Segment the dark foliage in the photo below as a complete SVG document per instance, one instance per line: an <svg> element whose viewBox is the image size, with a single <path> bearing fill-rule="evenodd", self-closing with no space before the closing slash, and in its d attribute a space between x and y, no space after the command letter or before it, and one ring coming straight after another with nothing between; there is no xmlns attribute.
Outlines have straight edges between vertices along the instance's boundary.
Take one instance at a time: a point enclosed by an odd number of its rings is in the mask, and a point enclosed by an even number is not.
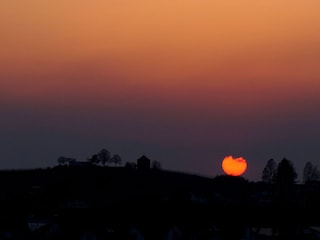
<svg viewBox="0 0 320 240"><path fill-rule="evenodd" d="M285 158L283 158L278 165L277 170L276 179L276 183L280 185L286 185L286 186L294 184L297 177L297 174L295 169L291 161Z"/></svg>
<svg viewBox="0 0 320 240"><path fill-rule="evenodd" d="M262 175L262 181L266 183L275 183L276 179L277 167L277 165L274 159L272 158L270 159L269 159L266 165L263 170Z"/></svg>

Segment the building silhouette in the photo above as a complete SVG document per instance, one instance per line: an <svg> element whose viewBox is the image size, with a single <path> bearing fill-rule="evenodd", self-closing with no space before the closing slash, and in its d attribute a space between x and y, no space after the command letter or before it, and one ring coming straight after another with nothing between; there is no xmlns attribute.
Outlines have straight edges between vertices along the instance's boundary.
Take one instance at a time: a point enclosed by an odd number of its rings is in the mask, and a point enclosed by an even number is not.
<svg viewBox="0 0 320 240"><path fill-rule="evenodd" d="M141 156L141 157L137 159L137 166L138 170L140 170L145 171L150 169L150 164L151 162L149 158L148 158L144 155Z"/></svg>

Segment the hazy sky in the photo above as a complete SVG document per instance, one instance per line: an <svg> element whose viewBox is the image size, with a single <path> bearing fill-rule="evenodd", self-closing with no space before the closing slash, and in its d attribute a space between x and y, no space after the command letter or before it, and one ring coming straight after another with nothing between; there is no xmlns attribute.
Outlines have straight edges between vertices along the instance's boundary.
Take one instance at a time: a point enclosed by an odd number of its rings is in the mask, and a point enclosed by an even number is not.
<svg viewBox="0 0 320 240"><path fill-rule="evenodd" d="M188 172L211 177L222 174L221 161L225 155L241 156L247 159L248 169L243 176L251 180L260 180L263 168L269 159L273 158L278 162L285 157L293 162L300 180L304 165L308 161L320 166L319 150L320 138L320 25L320 0L270 0L266 1L248 0L89 0L9 0L0 3L0 168L26 168L54 166L59 156L67 156L83 160L104 148L123 157L123 162L134 161L143 154L154 160L160 161L164 169Z"/></svg>

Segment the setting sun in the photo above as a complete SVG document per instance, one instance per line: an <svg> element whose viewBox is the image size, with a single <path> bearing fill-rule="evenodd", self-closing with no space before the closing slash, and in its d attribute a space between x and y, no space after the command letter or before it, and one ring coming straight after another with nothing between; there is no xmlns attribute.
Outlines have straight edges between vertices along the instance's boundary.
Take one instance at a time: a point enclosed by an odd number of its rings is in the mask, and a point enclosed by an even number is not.
<svg viewBox="0 0 320 240"><path fill-rule="evenodd" d="M223 159L222 164L222 168L224 172L228 175L233 176L239 176L245 172L247 168L247 164L246 160L242 157L235 158L232 156L227 156Z"/></svg>

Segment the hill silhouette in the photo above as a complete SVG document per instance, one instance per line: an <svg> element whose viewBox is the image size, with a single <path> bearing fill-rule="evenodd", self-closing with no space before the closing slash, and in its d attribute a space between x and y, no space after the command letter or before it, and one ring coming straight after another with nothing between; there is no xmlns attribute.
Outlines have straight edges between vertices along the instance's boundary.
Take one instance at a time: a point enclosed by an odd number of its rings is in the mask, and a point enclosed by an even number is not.
<svg viewBox="0 0 320 240"><path fill-rule="evenodd" d="M244 234L244 229L248 226L260 227L264 226L295 229L291 233L304 226L320 224L318 216L320 212L317 203L320 195L316 184L306 186L296 185L291 200L284 203L279 197L279 191L275 185L270 184L250 182L241 177L232 177L223 175L210 178L189 174L156 169L140 170L135 168L117 167L104 167L92 165L86 166L58 166L53 168L10 171L0 171L1 199L0 197L1 223L4 229L17 228L27 236L36 237L27 227L27 223L32 220L41 219L62 228L61 232L70 239L76 239L79 229L95 229L96 233L109 226L113 232L118 232L118 239L130 239L124 233L128 234L130 227L134 226L140 229L146 239L158 239L170 229L175 226L179 226L180 231L190 235L204 233L209 234L213 225L219 228L221 238L230 239L235 239ZM40 231L34 231L39 235L39 239L44 239ZM227 230L233 228L233 233Z"/></svg>

